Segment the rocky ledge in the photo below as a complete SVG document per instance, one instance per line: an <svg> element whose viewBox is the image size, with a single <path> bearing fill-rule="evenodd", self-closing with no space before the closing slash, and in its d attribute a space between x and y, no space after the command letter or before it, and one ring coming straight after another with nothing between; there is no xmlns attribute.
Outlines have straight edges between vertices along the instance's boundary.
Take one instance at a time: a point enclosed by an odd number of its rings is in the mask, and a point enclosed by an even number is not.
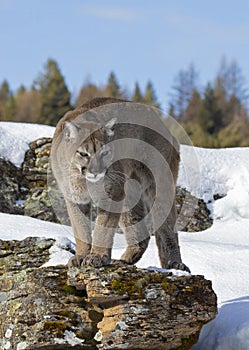
<svg viewBox="0 0 249 350"><path fill-rule="evenodd" d="M5 350L30 350L105 349L143 350L188 349L197 341L199 333L203 325L213 319L217 314L216 296L212 289L211 282L206 280L201 276L186 275L182 276L173 275L170 271L139 269L134 266L128 266L114 260L110 266L98 269L92 268L73 269L67 270L66 266L46 267L41 267L49 259L49 249L54 243L53 239L28 238L23 241L0 241L0 349Z"/></svg>

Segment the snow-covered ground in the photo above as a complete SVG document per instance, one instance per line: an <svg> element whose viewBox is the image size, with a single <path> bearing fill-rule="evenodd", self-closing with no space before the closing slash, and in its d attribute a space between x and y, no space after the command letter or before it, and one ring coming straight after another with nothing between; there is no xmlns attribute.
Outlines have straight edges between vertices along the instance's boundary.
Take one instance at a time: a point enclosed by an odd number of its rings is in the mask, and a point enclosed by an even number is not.
<svg viewBox="0 0 249 350"><path fill-rule="evenodd" d="M4 122L0 122L0 156L8 159L14 164L19 167L22 163L24 159L25 152L29 147L29 143L41 137L52 137L54 132L55 128L53 127L42 125L26 123L18 123Z"/></svg>
<svg viewBox="0 0 249 350"><path fill-rule="evenodd" d="M203 327L198 344L193 347L194 350L249 350L249 342L249 231L249 148L221 149L212 149L192 148L188 146L181 146L181 163L178 184L186 188L193 194L203 199L209 204L214 220L213 226L205 231L194 233L179 232L179 237L183 260L190 268L193 274L201 274L212 281L214 289L218 297L219 313L215 320ZM56 238L57 244L51 250L51 258L49 264L66 263L70 255L64 248L74 242L72 231L70 227L41 221L27 217L10 215L0 213L0 238L5 240L12 239L22 239L29 236L52 237ZM36 125L12 123L0 123L0 154L20 167L29 142L39 137L52 137L54 128ZM155 242L152 236L149 247L141 261L137 264L139 267L160 266ZM119 258L125 246L122 235L117 234L113 254L114 258ZM221 199L213 201L213 194L219 194L225 196Z"/></svg>

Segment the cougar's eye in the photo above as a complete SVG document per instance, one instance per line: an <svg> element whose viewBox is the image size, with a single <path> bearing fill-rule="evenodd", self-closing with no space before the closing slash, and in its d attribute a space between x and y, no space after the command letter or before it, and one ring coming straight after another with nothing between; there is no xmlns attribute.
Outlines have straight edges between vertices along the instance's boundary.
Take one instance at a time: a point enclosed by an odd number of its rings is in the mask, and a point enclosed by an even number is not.
<svg viewBox="0 0 249 350"><path fill-rule="evenodd" d="M107 150L102 152L101 151L101 156L107 156L109 153L109 151Z"/></svg>
<svg viewBox="0 0 249 350"><path fill-rule="evenodd" d="M82 157L89 157L89 154L85 152L83 152L77 151L78 154Z"/></svg>

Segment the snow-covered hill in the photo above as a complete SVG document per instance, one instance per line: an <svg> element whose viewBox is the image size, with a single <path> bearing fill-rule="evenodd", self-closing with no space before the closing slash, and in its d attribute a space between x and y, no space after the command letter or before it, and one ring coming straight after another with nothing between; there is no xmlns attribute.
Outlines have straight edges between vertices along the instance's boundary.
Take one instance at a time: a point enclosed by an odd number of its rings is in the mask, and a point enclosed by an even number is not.
<svg viewBox="0 0 249 350"><path fill-rule="evenodd" d="M203 327L199 341L192 349L197 350L249 350L249 284L248 280L249 260L249 148L223 149L214 150L181 146L181 164L178 182L180 186L185 187L193 194L203 199L209 204L214 220L213 226L205 231L197 233L190 233L180 232L179 236L183 260L190 268L193 274L201 274L213 281L213 287L218 297L219 313L215 320ZM57 241L57 245L51 249L51 256L49 264L66 263L70 254L62 248L74 243L72 231L70 227L44 222L27 217L4 214L0 213L0 238L5 240L12 239L22 239L28 236L55 237ZM12 123L0 123L0 155L9 159L18 166L21 165L25 152L28 148L28 143L39 137L52 137L55 128L37 125ZM137 265L141 267L159 266L159 262L154 238L152 237L148 250ZM114 259L119 257L125 246L122 235L117 235L113 255ZM219 194L225 196L214 202L213 194Z"/></svg>

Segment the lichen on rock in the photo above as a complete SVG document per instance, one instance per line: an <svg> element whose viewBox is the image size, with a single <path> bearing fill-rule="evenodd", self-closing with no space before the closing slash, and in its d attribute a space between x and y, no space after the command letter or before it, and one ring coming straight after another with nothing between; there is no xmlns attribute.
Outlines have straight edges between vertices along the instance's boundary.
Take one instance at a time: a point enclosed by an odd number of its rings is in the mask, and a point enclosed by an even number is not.
<svg viewBox="0 0 249 350"><path fill-rule="evenodd" d="M79 269L75 268L68 270L66 266L41 267L49 257L49 249L55 242L49 239L29 238L22 241L0 241L0 292L0 348L13 350L20 349L36 350L47 349L87 349L91 350L102 349L131 350L148 349L188 349L196 342L202 325L214 318L217 312L216 296L212 289L211 282L206 280L201 276L174 276L171 271L154 271L130 266L118 261L113 261L110 266L98 269L87 267Z"/></svg>

